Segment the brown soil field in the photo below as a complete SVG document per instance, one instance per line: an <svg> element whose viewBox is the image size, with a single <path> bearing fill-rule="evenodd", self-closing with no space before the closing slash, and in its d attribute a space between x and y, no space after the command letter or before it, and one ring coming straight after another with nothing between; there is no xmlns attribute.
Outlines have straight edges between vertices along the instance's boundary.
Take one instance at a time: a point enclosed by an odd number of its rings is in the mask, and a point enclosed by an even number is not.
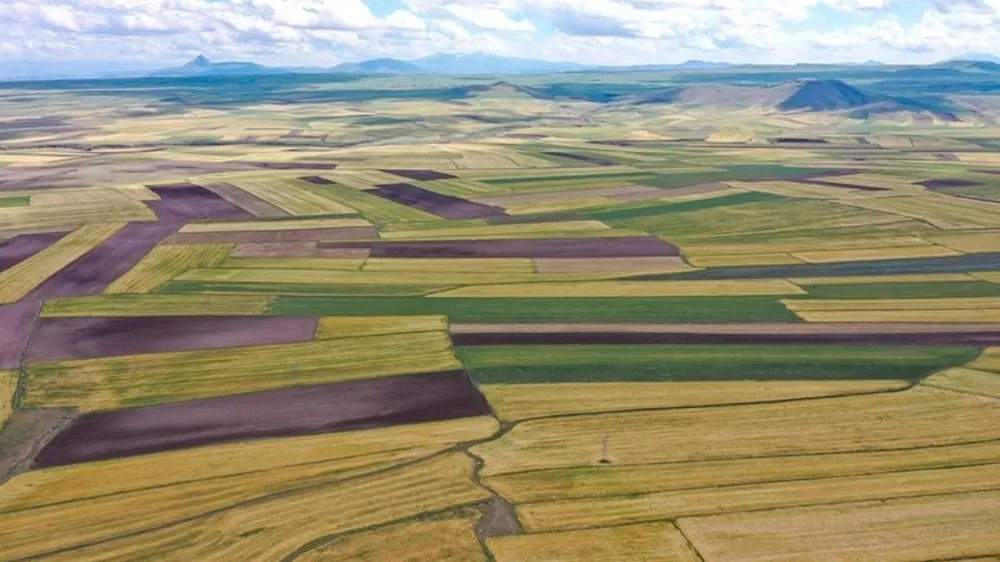
<svg viewBox="0 0 1000 562"><path fill-rule="evenodd" d="M457 179L457 176L432 170L400 169L383 169L382 172L417 181L430 181L452 179Z"/></svg>
<svg viewBox="0 0 1000 562"><path fill-rule="evenodd" d="M258 168L270 170L333 170L337 168L338 164L332 163L304 162L299 161L295 162L247 162L251 165Z"/></svg>
<svg viewBox="0 0 1000 562"><path fill-rule="evenodd" d="M538 273L599 273L618 274L641 270L654 271L661 271L670 270L683 271L691 269L681 257L667 256L655 256L653 257L598 258L567 259L563 258L546 258L533 260Z"/></svg>
<svg viewBox="0 0 1000 562"><path fill-rule="evenodd" d="M469 325L455 324L450 327L453 342L459 346L485 345L633 344L820 344L843 345L974 345L995 346L1000 339L1000 324L962 325L932 324L885 324L881 325L805 324L693 325L619 325L607 324Z"/></svg>
<svg viewBox="0 0 1000 562"><path fill-rule="evenodd" d="M282 389L140 408L85 414L48 444L35 459L35 467L47 467L151 453L246 439L305 435L364 429L490 415L486 399L474 388L465 371L454 371L434 374L389 377L380 379Z"/></svg>
<svg viewBox="0 0 1000 562"><path fill-rule="evenodd" d="M176 231L180 225L176 223L130 223L98 247L48 279L33 292L34 296L44 298L63 296L79 296L100 294L116 279L130 270L157 245Z"/></svg>
<svg viewBox="0 0 1000 562"><path fill-rule="evenodd" d="M397 184L383 184L367 192L379 197L436 215L442 218L456 220L480 218L505 215L503 209L452 196L444 195L409 184L403 183Z"/></svg>
<svg viewBox="0 0 1000 562"><path fill-rule="evenodd" d="M239 244L231 255L233 257L308 257L331 258L367 258L370 252L367 248L319 249L316 242L279 242L277 243L245 243Z"/></svg>
<svg viewBox="0 0 1000 562"><path fill-rule="evenodd" d="M336 185L336 182L320 176L306 176L298 178L302 181L316 185Z"/></svg>
<svg viewBox="0 0 1000 562"><path fill-rule="evenodd" d="M559 151L549 151L544 153L552 156L580 161L590 163L599 166L615 166L620 164L612 160L593 156Z"/></svg>
<svg viewBox="0 0 1000 562"><path fill-rule="evenodd" d="M383 258L585 258L680 256L680 249L654 236L632 236L630 237L531 239L393 242L370 243L363 245L356 243L320 243L319 248L370 248L372 257Z"/></svg>
<svg viewBox="0 0 1000 562"><path fill-rule="evenodd" d="M213 316L207 317L186 316L182 317L76 318L46 318L38 321L25 357L27 362L53 360L79 359L191 350L305 342L313 339L317 323L316 317L261 317L245 316L235 317Z"/></svg>
<svg viewBox="0 0 1000 562"><path fill-rule="evenodd" d="M287 212L258 197L231 184L225 183L206 184L204 187L217 195L221 198L257 217L275 218L292 216Z"/></svg>
<svg viewBox="0 0 1000 562"><path fill-rule="evenodd" d="M160 221L185 222L190 220L209 219L243 219L252 218L254 216L205 188L192 184L183 183L179 184L157 185L146 186L158 196L160 200L147 202L148 206L153 209Z"/></svg>
<svg viewBox="0 0 1000 562"><path fill-rule="evenodd" d="M653 197L663 197L673 193L656 188L639 185L626 185L620 187L540 193L533 193L476 199L477 202L493 205L502 206L532 203L543 203L567 201L588 198L600 198L607 197L614 198L631 196L648 198Z"/></svg>
<svg viewBox="0 0 1000 562"><path fill-rule="evenodd" d="M30 257L54 243L63 237L65 232L55 233L29 234L20 235L0 243L0 271L8 269Z"/></svg>
<svg viewBox="0 0 1000 562"><path fill-rule="evenodd" d="M367 240L376 238L376 233L374 227L349 227L345 228L320 228L291 230L257 231L209 232L197 233L178 233L165 240L165 244L205 244L226 243L249 244L306 243L343 240Z"/></svg>
<svg viewBox="0 0 1000 562"><path fill-rule="evenodd" d="M0 370L10 370L20 368L22 352L30 336L32 326L40 310L42 303L37 299L28 298L13 304L0 306L0 357Z"/></svg>
<svg viewBox="0 0 1000 562"><path fill-rule="evenodd" d="M0 431L0 485L10 478L29 469L33 457L54 437L72 421L74 414L71 410L53 408L22 410L14 412Z"/></svg>

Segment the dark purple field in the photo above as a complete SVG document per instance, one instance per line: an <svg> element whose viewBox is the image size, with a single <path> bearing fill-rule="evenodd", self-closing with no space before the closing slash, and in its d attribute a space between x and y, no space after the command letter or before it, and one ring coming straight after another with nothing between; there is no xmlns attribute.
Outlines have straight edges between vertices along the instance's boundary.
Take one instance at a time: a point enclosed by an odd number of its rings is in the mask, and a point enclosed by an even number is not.
<svg viewBox="0 0 1000 562"><path fill-rule="evenodd" d="M318 319L311 317L240 317L130 317L44 318L39 320L24 359L30 362L53 360L80 359L191 350L293 343L312 341Z"/></svg>
<svg viewBox="0 0 1000 562"><path fill-rule="evenodd" d="M405 183L380 185L368 192L382 198L428 212L443 218L458 220L500 216L506 215L504 211L500 208L470 201L456 197L441 194Z"/></svg>
<svg viewBox="0 0 1000 562"><path fill-rule="evenodd" d="M609 159L588 155L557 151L549 151L544 154L556 157L581 161L597 165L598 166L615 166L619 163Z"/></svg>
<svg viewBox="0 0 1000 562"><path fill-rule="evenodd" d="M295 230L271 231L242 231L220 232L190 233L177 233L166 240L166 244L204 244L227 243L284 243L330 241L347 240L367 240L376 238L376 233L374 227L348 227L344 228L299 229Z"/></svg>
<svg viewBox="0 0 1000 562"><path fill-rule="evenodd" d="M214 193L200 186L187 183L176 184L154 185L146 186L159 196L160 200L146 202L153 209L160 221L169 222L185 222L193 220L218 219L251 219L252 215Z"/></svg>
<svg viewBox="0 0 1000 562"><path fill-rule="evenodd" d="M0 271L5 270L27 259L48 247L63 237L66 233L48 233L44 234L23 234L6 241L0 243Z"/></svg>
<svg viewBox="0 0 1000 562"><path fill-rule="evenodd" d="M254 195L231 184L225 183L217 183L203 186L221 198L257 217L272 218L278 218L291 216L289 213Z"/></svg>
<svg viewBox="0 0 1000 562"><path fill-rule="evenodd" d="M79 296L100 294L116 279L130 270L158 244L175 232L180 225L176 223L130 223L98 247L92 250L51 277L39 286L33 293L34 297L45 298L65 296Z"/></svg>
<svg viewBox="0 0 1000 562"><path fill-rule="evenodd" d="M28 340L32 330L32 326L42 305L41 301L30 297L15 303L0 306L0 370L11 370L19 368L22 351Z"/></svg>
<svg viewBox="0 0 1000 562"><path fill-rule="evenodd" d="M403 169L386 169L380 171L416 181L430 181L450 179L456 179L457 176L433 170Z"/></svg>
<svg viewBox="0 0 1000 562"><path fill-rule="evenodd" d="M336 182L320 176L307 176L298 178L301 180L314 185L336 185Z"/></svg>
<svg viewBox="0 0 1000 562"><path fill-rule="evenodd" d="M804 178L795 180L798 183L827 187L849 189L870 192L889 191L888 189L879 187L858 185L840 182Z"/></svg>
<svg viewBox="0 0 1000 562"><path fill-rule="evenodd" d="M670 256L680 256L679 248L653 236L635 236L629 237L558 239L471 240L455 241L382 242L363 245L356 243L320 243L319 248L335 248L366 247L371 248L371 256L382 258L590 258Z"/></svg>
<svg viewBox="0 0 1000 562"><path fill-rule="evenodd" d="M932 190L945 188L966 187L976 186L981 184L977 182L961 179L932 179L919 182L915 184L920 185Z"/></svg>
<svg viewBox="0 0 1000 562"><path fill-rule="evenodd" d="M379 379L293 388L113 411L85 414L49 443L35 458L34 466L40 468L109 459L241 440L318 434L489 415L490 409L485 399L473 386L465 372L457 371L432 374L388 377Z"/></svg>

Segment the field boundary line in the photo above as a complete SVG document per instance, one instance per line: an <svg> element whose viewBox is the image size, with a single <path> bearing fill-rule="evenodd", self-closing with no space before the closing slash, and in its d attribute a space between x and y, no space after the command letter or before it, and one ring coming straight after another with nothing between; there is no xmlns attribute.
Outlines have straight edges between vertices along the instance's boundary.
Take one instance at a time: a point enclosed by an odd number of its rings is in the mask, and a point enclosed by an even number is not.
<svg viewBox="0 0 1000 562"><path fill-rule="evenodd" d="M996 400L1000 400L1000 397L964 390L953 389L926 382L921 382L917 385L948 392L991 399ZM1000 377L1000 373L996 376Z"/></svg>

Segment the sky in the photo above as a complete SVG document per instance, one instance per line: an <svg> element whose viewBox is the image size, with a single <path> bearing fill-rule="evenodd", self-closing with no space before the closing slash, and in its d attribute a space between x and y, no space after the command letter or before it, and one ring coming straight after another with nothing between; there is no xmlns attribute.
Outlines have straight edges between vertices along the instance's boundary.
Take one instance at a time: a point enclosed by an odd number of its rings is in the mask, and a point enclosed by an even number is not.
<svg viewBox="0 0 1000 562"><path fill-rule="evenodd" d="M330 66L341 62L383 57L411 59L439 52L475 52L601 65L673 63L691 59L745 63L837 62L875 60L890 63L930 63L964 53L1000 53L1000 0L0 0L0 62L32 60L95 64L101 62L161 66L181 63L201 53L214 60L246 60L282 66Z"/></svg>

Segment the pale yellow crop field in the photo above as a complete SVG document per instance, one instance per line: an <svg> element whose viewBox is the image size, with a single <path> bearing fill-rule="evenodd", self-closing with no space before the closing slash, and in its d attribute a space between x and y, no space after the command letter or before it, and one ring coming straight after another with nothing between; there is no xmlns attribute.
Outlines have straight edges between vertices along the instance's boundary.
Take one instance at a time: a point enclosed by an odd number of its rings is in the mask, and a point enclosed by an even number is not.
<svg viewBox="0 0 1000 562"><path fill-rule="evenodd" d="M15 393L17 389L19 373L18 371L0 371L0 427L2 427L13 411L13 401Z"/></svg>
<svg viewBox="0 0 1000 562"><path fill-rule="evenodd" d="M371 226L371 223L363 219L346 218L340 219L334 218L326 219L275 220L267 221L233 221L209 223L191 223L186 225L178 231L183 234L194 233L259 231L275 231L309 229L325 229L363 227Z"/></svg>
<svg viewBox="0 0 1000 562"><path fill-rule="evenodd" d="M958 367L938 373L926 379L921 383L929 386L962 392L1000 398L1000 374L992 372Z"/></svg>
<svg viewBox="0 0 1000 562"><path fill-rule="evenodd" d="M315 337L318 340L324 340L383 335L428 332L445 332L448 328L448 318L444 316L361 316L355 317L342 316L338 317L321 317L318 321Z"/></svg>
<svg viewBox="0 0 1000 562"><path fill-rule="evenodd" d="M479 514L473 511L462 516L458 514L439 520L435 519L405 523L383 527L367 532L339 537L324 545L304 553L295 559L302 562L326 562L338 560L348 561L353 560L372 562L486 562L487 560L474 531Z"/></svg>
<svg viewBox="0 0 1000 562"><path fill-rule="evenodd" d="M436 298L502 298L509 297L532 298L578 298L582 297L597 298L632 297L751 296L775 296L805 294L804 290L787 281L778 279L772 280L684 281L601 281L566 283L553 282L549 283L490 285L460 288L431 295Z"/></svg>
<svg viewBox="0 0 1000 562"><path fill-rule="evenodd" d="M107 287L104 294L141 293L149 293L179 275L190 269L214 267L220 264L233 250L236 244L194 244L190 245L160 245L154 248L132 269Z"/></svg>
<svg viewBox="0 0 1000 562"><path fill-rule="evenodd" d="M992 297L976 297L972 298L909 299L825 300L783 300L782 303L798 316L809 322L833 323L850 322L939 322L963 323L994 322L1000 321L1000 299Z"/></svg>
<svg viewBox="0 0 1000 562"><path fill-rule="evenodd" d="M524 535L489 539L487 545L498 562L555 562L559 561L590 562L699 562L700 558L679 530L669 521L641 525Z"/></svg>
<svg viewBox="0 0 1000 562"><path fill-rule="evenodd" d="M66 297L47 300L41 313L41 317L135 316L217 316L244 315L253 316L265 314L276 297L265 295L178 295L156 294L143 295L131 294L119 294L84 297Z"/></svg>

